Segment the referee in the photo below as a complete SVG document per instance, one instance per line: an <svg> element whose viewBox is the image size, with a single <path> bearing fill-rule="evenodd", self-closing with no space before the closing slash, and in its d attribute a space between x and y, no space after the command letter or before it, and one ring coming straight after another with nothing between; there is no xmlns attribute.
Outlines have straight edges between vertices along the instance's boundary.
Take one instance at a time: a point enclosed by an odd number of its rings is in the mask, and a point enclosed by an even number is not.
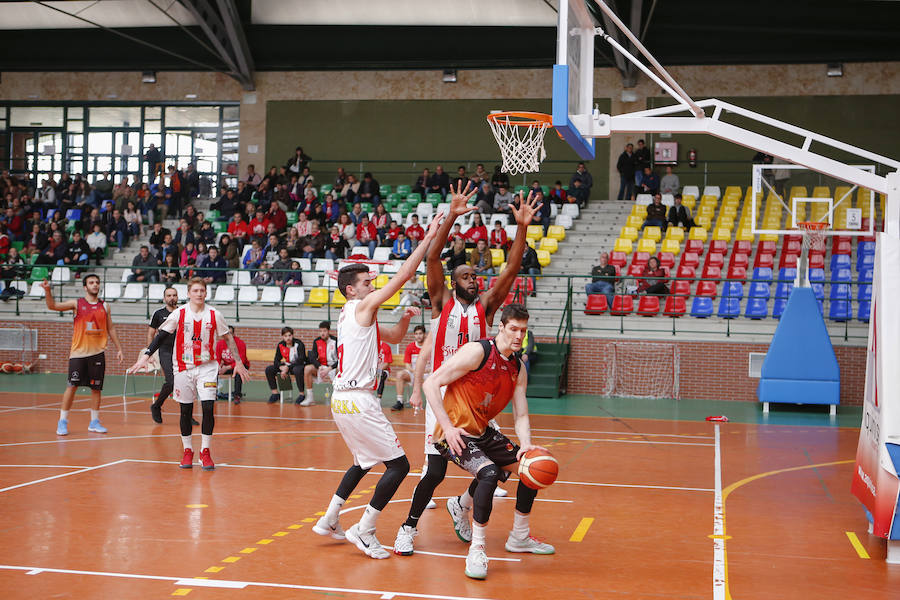
<svg viewBox="0 0 900 600"><path fill-rule="evenodd" d="M165 376L165 381L159 392L156 400L151 406L151 415L154 422L162 424L161 409L164 402L173 391L173 356L174 336L168 336L166 341L161 345L158 351L158 357ZM153 314L148 330L148 347L156 335L159 327L176 308L178 304L178 291L173 287L168 287L164 293L164 307L158 310ZM192 425L199 425L198 421L192 418Z"/></svg>

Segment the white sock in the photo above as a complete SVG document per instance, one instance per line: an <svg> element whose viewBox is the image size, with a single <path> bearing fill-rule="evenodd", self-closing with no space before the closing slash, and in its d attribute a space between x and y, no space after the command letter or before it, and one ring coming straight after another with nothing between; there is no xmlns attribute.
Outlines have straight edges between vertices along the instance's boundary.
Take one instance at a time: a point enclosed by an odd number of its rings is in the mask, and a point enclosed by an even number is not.
<svg viewBox="0 0 900 600"><path fill-rule="evenodd" d="M375 532L376 521L381 511L375 509L368 504L359 522L359 530L364 533Z"/></svg>
<svg viewBox="0 0 900 600"><path fill-rule="evenodd" d="M402 393L398 393L397 396L397 402L401 404L403 404L404 400L404 396Z"/></svg>
<svg viewBox="0 0 900 600"><path fill-rule="evenodd" d="M469 492L467 488L459 497L460 506L464 509L468 510L472 508L473 504L473 499Z"/></svg>
<svg viewBox="0 0 900 600"><path fill-rule="evenodd" d="M473 521L472 526L472 536L471 547L480 547L484 548L486 544L486 523L484 526Z"/></svg>
<svg viewBox="0 0 900 600"><path fill-rule="evenodd" d="M188 435L186 436L181 436L181 438L183 445L183 449L191 449L192 451L192 436Z"/></svg>
<svg viewBox="0 0 900 600"><path fill-rule="evenodd" d="M208 435L204 434L201 434L201 450L210 448L211 438L212 440L212 434Z"/></svg>
<svg viewBox="0 0 900 600"><path fill-rule="evenodd" d="M310 401L314 401L314 393L313 388L308 388L305 392L306 399Z"/></svg>
<svg viewBox="0 0 900 600"><path fill-rule="evenodd" d="M529 523L529 514L522 514L515 510L514 515L514 522L512 532L513 536L519 539L523 539L527 538L530 532Z"/></svg>
<svg viewBox="0 0 900 600"><path fill-rule="evenodd" d="M100 413L99 409L92 409L90 410L91 416L91 420L99 420Z"/></svg>
<svg viewBox="0 0 900 600"><path fill-rule="evenodd" d="M68 420L69 410L62 410L61 408L60 413L60 420Z"/></svg>
<svg viewBox="0 0 900 600"><path fill-rule="evenodd" d="M340 509L346 501L335 494L331 500L325 515L329 523L334 523L338 521Z"/></svg>

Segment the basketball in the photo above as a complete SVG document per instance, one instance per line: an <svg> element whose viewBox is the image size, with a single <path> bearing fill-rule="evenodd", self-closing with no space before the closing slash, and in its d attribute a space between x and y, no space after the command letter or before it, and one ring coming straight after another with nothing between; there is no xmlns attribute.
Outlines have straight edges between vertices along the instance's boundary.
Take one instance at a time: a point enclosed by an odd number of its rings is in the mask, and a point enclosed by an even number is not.
<svg viewBox="0 0 900 600"><path fill-rule="evenodd" d="M0 365L0 370L5 373L12 373L13 371L13 367L12 363L2 363L4 364Z"/></svg>
<svg viewBox="0 0 900 600"><path fill-rule="evenodd" d="M527 486L533 489L539 490L545 488L554 483L558 475L559 466L557 461L549 451L541 449L532 449L525 453L519 463L518 473L521 481Z"/></svg>
<svg viewBox="0 0 900 600"><path fill-rule="evenodd" d="M21 364L13 364L11 368L13 373L19 373L23 371L23 365Z"/></svg>

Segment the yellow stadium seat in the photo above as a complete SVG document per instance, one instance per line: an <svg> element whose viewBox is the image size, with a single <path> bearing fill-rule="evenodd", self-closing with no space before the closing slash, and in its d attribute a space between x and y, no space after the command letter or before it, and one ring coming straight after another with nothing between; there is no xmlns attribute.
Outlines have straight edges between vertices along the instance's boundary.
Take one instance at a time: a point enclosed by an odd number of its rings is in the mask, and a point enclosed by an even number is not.
<svg viewBox="0 0 900 600"><path fill-rule="evenodd" d="M629 215L626 221L626 226L636 228L642 227L645 218L635 215Z"/></svg>
<svg viewBox="0 0 900 600"><path fill-rule="evenodd" d="M795 197L809 197L807 190L805 186L793 186L790 190L789 199L793 199Z"/></svg>
<svg viewBox="0 0 900 600"><path fill-rule="evenodd" d="M624 238L619 238L615 241L613 250L619 252L624 252L629 255L632 252L633 248L632 240Z"/></svg>
<svg viewBox="0 0 900 600"><path fill-rule="evenodd" d="M400 291L398 291L387 300L383 305L383 307L388 308L392 308L397 306L400 302L401 296ZM337 295L337 291L334 293Z"/></svg>
<svg viewBox="0 0 900 600"><path fill-rule="evenodd" d="M690 229L689 236L689 240L699 240L705 242L708 238L708 234L706 229L702 227L694 227Z"/></svg>
<svg viewBox="0 0 900 600"><path fill-rule="evenodd" d="M497 272L498 274L502 273L505 269L507 265L507 262L503 261L500 265Z"/></svg>
<svg viewBox="0 0 900 600"><path fill-rule="evenodd" d="M646 216L647 212L647 205L642 205L634 204L631 210L630 215L639 217L643 220Z"/></svg>
<svg viewBox="0 0 900 600"><path fill-rule="evenodd" d="M346 303L346 299L342 293L338 290L334 290L331 303L334 306L342 306Z"/></svg>
<svg viewBox="0 0 900 600"><path fill-rule="evenodd" d="M742 196L742 192L740 186L727 186L724 195L724 199L737 198L739 201Z"/></svg>
<svg viewBox="0 0 900 600"><path fill-rule="evenodd" d="M383 287L388 283L390 278L387 274L382 273L377 276L373 283L375 288L379 289Z"/></svg>
<svg viewBox="0 0 900 600"><path fill-rule="evenodd" d="M504 250L497 248L491 248L492 261L492 265L499 265L504 263L505 259Z"/></svg>
<svg viewBox="0 0 900 600"><path fill-rule="evenodd" d="M861 210L861 216L864 218L870 218L872 215L872 211L870 203L867 197L864 201L861 201L857 207Z"/></svg>
<svg viewBox="0 0 900 600"><path fill-rule="evenodd" d="M698 216L703 216L707 217L712 218L715 213L715 206L706 204L708 205L701 204L697 211Z"/></svg>
<svg viewBox="0 0 900 600"><path fill-rule="evenodd" d="M647 252L651 254L656 254L657 245L655 241L647 238L643 238L638 242L637 247L637 252Z"/></svg>
<svg viewBox="0 0 900 600"><path fill-rule="evenodd" d="M537 240L543 237L543 227L540 225L528 225L526 231L526 239L532 239Z"/></svg>
<svg viewBox="0 0 900 600"><path fill-rule="evenodd" d="M551 225L548 230L547 237L560 241L564 240L566 236L565 229L562 225Z"/></svg>
<svg viewBox="0 0 900 600"><path fill-rule="evenodd" d="M765 241L778 242L780 237L776 234L760 234L759 239L759 241Z"/></svg>
<svg viewBox="0 0 900 600"><path fill-rule="evenodd" d="M526 238L526 242L530 247L534 249L536 246L536 242L537 240L533 238Z"/></svg>
<svg viewBox="0 0 900 600"><path fill-rule="evenodd" d="M733 218L737 216L737 205L723 205L719 212L720 217L725 216L731 217Z"/></svg>
<svg viewBox="0 0 900 600"><path fill-rule="evenodd" d="M670 225L667 229L665 239L679 241L679 242L683 241L685 237L685 233L683 228L674 225Z"/></svg>
<svg viewBox="0 0 900 600"><path fill-rule="evenodd" d="M850 186L837 186L835 189L833 198L835 203L836 204L843 199L845 204L849 207L852 207L852 201L853 199Z"/></svg>
<svg viewBox="0 0 900 600"><path fill-rule="evenodd" d="M755 238L750 227L745 228L741 228L739 229L735 239L737 241L748 241L753 242Z"/></svg>
<svg viewBox="0 0 900 600"><path fill-rule="evenodd" d="M624 239L628 239L632 241L636 241L639 237L637 227L632 227L625 225L627 226L622 227L620 233L619 237Z"/></svg>
<svg viewBox="0 0 900 600"><path fill-rule="evenodd" d="M716 222L716 228L724 228L730 230L734 229L734 217L720 216Z"/></svg>
<svg viewBox="0 0 900 600"><path fill-rule="evenodd" d="M551 261L550 253L544 250L538 250L537 255L539 264L543 267L545 267L549 265Z"/></svg>
<svg viewBox="0 0 900 600"><path fill-rule="evenodd" d="M707 230L711 228L711 217L703 215L698 215L694 220L696 225L702 228Z"/></svg>
<svg viewBox="0 0 900 600"><path fill-rule="evenodd" d="M539 250L546 251L551 254L555 253L558 249L558 241L555 239L546 237L541 239L539 247Z"/></svg>
<svg viewBox="0 0 900 600"><path fill-rule="evenodd" d="M692 195L686 195L682 197L682 204L692 210L696 207L696 197Z"/></svg>
<svg viewBox="0 0 900 600"><path fill-rule="evenodd" d="M676 255L680 253L680 242L675 239L670 239L666 238L662 243L661 248L661 252L669 252Z"/></svg>
<svg viewBox="0 0 900 600"><path fill-rule="evenodd" d="M326 288L317 287L310 290L307 301L307 304L311 306L321 306L327 304L329 296Z"/></svg>
<svg viewBox="0 0 900 600"><path fill-rule="evenodd" d="M813 193L812 197L817 198L828 198L832 197L831 194L830 188L826 186L817 186L813 188Z"/></svg>
<svg viewBox="0 0 900 600"><path fill-rule="evenodd" d="M714 195L702 195L700 202L701 206L705 204L710 204L714 206L718 205L718 197Z"/></svg>
<svg viewBox="0 0 900 600"><path fill-rule="evenodd" d="M713 236L713 240L718 241L724 241L731 242L731 229L721 227L715 229Z"/></svg>
<svg viewBox="0 0 900 600"><path fill-rule="evenodd" d="M657 226L646 226L643 231L643 238L652 240L656 243L662 239L662 235L661 228Z"/></svg>

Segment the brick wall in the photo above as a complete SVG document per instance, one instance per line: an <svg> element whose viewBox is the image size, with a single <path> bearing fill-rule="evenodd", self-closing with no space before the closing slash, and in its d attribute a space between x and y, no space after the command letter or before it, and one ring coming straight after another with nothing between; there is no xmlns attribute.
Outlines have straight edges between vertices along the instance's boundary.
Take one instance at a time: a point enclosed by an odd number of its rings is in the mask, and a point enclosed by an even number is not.
<svg viewBox="0 0 900 600"><path fill-rule="evenodd" d="M680 366L679 377L680 398L756 401L757 380L748 377L748 353L767 351L767 344L720 341L672 341L659 344L678 344ZM616 339L573 338L568 378L569 393L602 394L609 386L610 354ZM68 351L71 341L72 323L70 318L47 321L19 321L28 327L38 329L38 354L46 354L48 359L35 362L42 372L66 372ZM834 346L841 373L841 404L861 405L864 392L866 347ZM108 356L107 369L108 374L121 374L135 359L146 343L147 325L138 323L123 323L116 326L126 357L126 365L120 365ZM273 348L280 336L280 327L262 328L238 327L236 332L246 343L248 348ZM622 364L618 365L639 374L644 367L645 357L632 358L631 364ZM318 330L303 329L294 332L308 347ZM10 351L0 351L0 362L21 362L21 358ZM400 347L404 348L412 336L408 335Z"/></svg>

